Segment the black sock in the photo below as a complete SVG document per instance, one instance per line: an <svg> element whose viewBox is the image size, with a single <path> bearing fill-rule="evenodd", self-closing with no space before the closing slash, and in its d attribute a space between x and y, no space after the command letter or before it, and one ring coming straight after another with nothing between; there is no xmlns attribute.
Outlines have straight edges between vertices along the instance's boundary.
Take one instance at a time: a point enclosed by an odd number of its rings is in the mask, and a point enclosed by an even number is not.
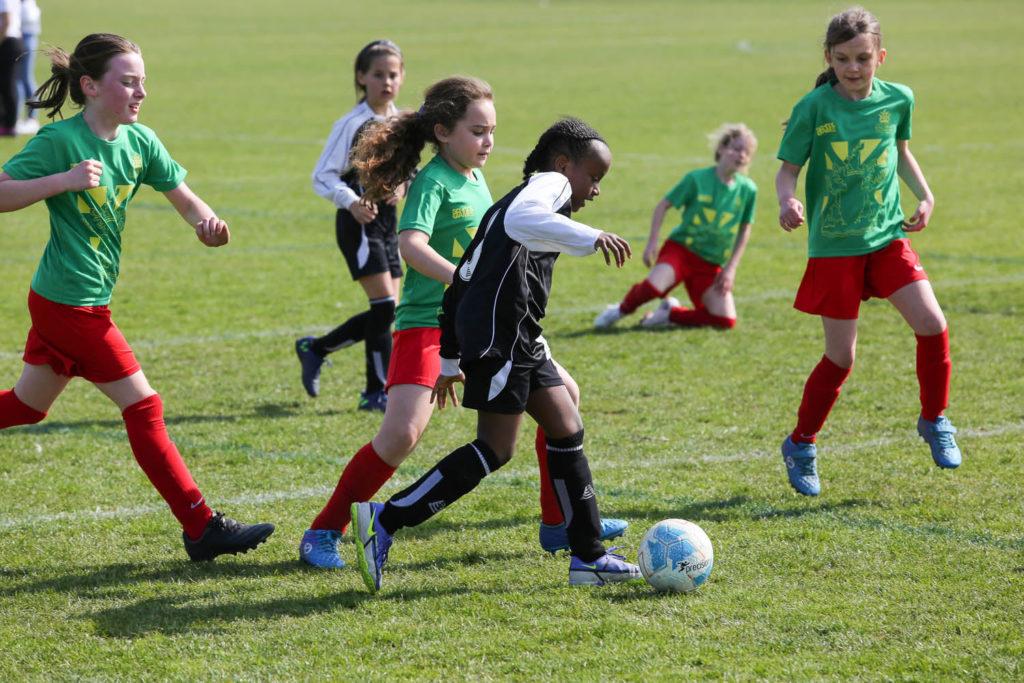
<svg viewBox="0 0 1024 683"><path fill-rule="evenodd" d="M558 502L566 522L568 540L572 554L586 562L592 561L605 554L605 550L600 541L600 517L589 465L583 450L583 430L571 436L559 439L546 438L549 473Z"/></svg>
<svg viewBox="0 0 1024 683"><path fill-rule="evenodd" d="M484 477L499 468L501 464L491 448L478 439L450 453L413 484L390 498L379 516L380 523L387 532L393 534L397 529L419 525L475 488Z"/></svg>
<svg viewBox="0 0 1024 683"><path fill-rule="evenodd" d="M395 302L393 296L380 299L371 300L365 330L366 392L370 393L382 390L385 385L392 345L391 326L395 316Z"/></svg>
<svg viewBox="0 0 1024 683"><path fill-rule="evenodd" d="M324 356L363 340L365 336L366 325L370 315L370 311L365 311L352 317L325 335L314 340L310 348L320 356Z"/></svg>

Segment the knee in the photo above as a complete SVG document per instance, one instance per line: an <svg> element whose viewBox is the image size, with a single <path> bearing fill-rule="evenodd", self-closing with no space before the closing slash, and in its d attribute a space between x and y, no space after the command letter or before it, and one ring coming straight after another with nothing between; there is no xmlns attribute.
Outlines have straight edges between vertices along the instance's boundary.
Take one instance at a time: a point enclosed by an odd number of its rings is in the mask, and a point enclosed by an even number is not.
<svg viewBox="0 0 1024 683"><path fill-rule="evenodd" d="M381 458L389 462L399 462L405 458L413 451L421 436L421 432L413 425L407 425L401 428L382 431L373 441L373 447Z"/></svg>
<svg viewBox="0 0 1024 683"><path fill-rule="evenodd" d="M394 297L385 297L380 299L371 300L370 305L368 324L369 328L377 333L385 333L395 319L395 313L396 307Z"/></svg>
<svg viewBox="0 0 1024 683"><path fill-rule="evenodd" d="M917 322L914 326L914 331L916 335L923 336L933 336L941 334L947 328L947 323L945 318L941 311L931 313Z"/></svg>
<svg viewBox="0 0 1024 683"><path fill-rule="evenodd" d="M855 348L834 350L833 348L826 352L825 356L838 367L846 369L852 369L855 362Z"/></svg>

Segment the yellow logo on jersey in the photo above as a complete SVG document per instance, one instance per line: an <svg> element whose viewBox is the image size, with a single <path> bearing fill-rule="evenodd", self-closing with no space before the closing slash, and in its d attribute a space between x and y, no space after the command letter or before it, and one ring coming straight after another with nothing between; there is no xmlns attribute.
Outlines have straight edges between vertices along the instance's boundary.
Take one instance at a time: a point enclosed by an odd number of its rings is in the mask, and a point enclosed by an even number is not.
<svg viewBox="0 0 1024 683"><path fill-rule="evenodd" d="M815 130L816 136L820 136L829 133L835 133L837 130L835 122L828 122L823 124L816 127Z"/></svg>
<svg viewBox="0 0 1024 683"><path fill-rule="evenodd" d="M474 215L474 211L473 207L469 206L465 206L463 207L457 207L452 209L451 214L452 219L456 219L473 216Z"/></svg>
<svg viewBox="0 0 1024 683"><path fill-rule="evenodd" d="M890 124L890 112L887 109L879 113L879 123L885 125Z"/></svg>

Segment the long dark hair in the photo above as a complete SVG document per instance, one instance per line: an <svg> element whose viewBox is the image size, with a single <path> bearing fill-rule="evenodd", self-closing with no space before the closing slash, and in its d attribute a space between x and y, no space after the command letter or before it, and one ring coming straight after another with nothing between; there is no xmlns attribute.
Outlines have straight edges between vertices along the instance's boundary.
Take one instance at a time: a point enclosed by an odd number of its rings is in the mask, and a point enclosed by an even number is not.
<svg viewBox="0 0 1024 683"><path fill-rule="evenodd" d="M404 69L404 62L401 50L398 45L388 39L380 39L371 42L362 48L356 57L354 65L354 83L357 99L362 100L366 95L365 87L358 82L358 75L368 72L376 58L383 56L396 56Z"/></svg>
<svg viewBox="0 0 1024 683"><path fill-rule="evenodd" d="M26 103L29 107L35 109L50 109L46 116L51 119L58 115L63 116L61 110L68 96L77 106L85 106L85 97L81 87L81 77L88 76L95 80L101 79L107 70L109 60L120 54L131 53L141 54L140 48L130 40L114 34L98 33L85 36L78 44L73 53L69 55L59 47L50 48L47 52L51 62L51 75L36 91L33 98Z"/></svg>
<svg viewBox="0 0 1024 683"><path fill-rule="evenodd" d="M877 50L881 48L882 35L879 22L873 14L862 7L857 6L848 9L832 17L827 28L823 46L827 52L835 46L846 42L864 34L872 35ZM831 65L816 78L815 88L827 83L835 83L837 78Z"/></svg>
<svg viewBox="0 0 1024 683"><path fill-rule="evenodd" d="M434 133L434 126L439 124L448 130L453 130L472 102L484 99L493 100L493 93L487 82L471 77L451 77L435 83L426 90L423 104L418 112L404 112L370 128L353 150L353 166L357 171L367 200L379 201L389 196L410 177L420 160L420 154L427 141L439 145Z"/></svg>
<svg viewBox="0 0 1024 683"><path fill-rule="evenodd" d="M533 173L549 169L555 158L561 154L574 161L579 161L589 154L593 141L605 142L598 132L580 119L573 117L564 117L549 127L541 136L524 163L523 177L526 181Z"/></svg>

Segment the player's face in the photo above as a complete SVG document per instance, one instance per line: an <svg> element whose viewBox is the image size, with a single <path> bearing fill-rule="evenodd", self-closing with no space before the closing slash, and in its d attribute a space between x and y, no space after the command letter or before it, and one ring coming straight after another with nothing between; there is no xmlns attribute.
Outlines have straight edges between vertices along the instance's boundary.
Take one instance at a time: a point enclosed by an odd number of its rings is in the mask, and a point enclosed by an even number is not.
<svg viewBox="0 0 1024 683"><path fill-rule="evenodd" d="M558 170L568 178L572 190L571 205L573 211L579 211L584 207L585 203L594 199L600 194L600 182L610 169L612 161L612 156L609 148L605 143L598 141L593 141L589 153L580 161L566 160L564 167Z"/></svg>
<svg viewBox="0 0 1024 683"><path fill-rule="evenodd" d="M749 165L753 152L753 146L747 138L741 135L718 148L718 169L724 173L732 174L745 168Z"/></svg>
<svg viewBox="0 0 1024 683"><path fill-rule="evenodd" d="M357 72L357 82L365 88L367 104L376 111L386 108L388 104L397 98L404 79L404 70L400 59L394 55L386 54L377 57L371 62L370 67L366 72Z"/></svg>
<svg viewBox="0 0 1024 683"><path fill-rule="evenodd" d="M886 55L884 48L879 48L876 43L876 36L869 34L859 34L857 37L826 50L825 55L826 62L832 67L838 79L838 88L841 94L852 99L862 99L870 94L872 81L877 68L883 63Z"/></svg>
<svg viewBox="0 0 1024 683"><path fill-rule="evenodd" d="M87 77L82 78L83 91L87 98L87 106L96 110L109 120L117 124L129 124L137 121L141 104L146 96L144 85L146 79L144 63L140 54L132 52L117 54L108 61L107 70L98 81Z"/></svg>
<svg viewBox="0 0 1024 683"><path fill-rule="evenodd" d="M463 116L456 124L453 130L449 131L439 124L435 126L435 135L441 144L441 155L449 165L457 171L468 176L473 170L484 166L493 147L496 124L496 112L492 99L481 99L471 102Z"/></svg>

